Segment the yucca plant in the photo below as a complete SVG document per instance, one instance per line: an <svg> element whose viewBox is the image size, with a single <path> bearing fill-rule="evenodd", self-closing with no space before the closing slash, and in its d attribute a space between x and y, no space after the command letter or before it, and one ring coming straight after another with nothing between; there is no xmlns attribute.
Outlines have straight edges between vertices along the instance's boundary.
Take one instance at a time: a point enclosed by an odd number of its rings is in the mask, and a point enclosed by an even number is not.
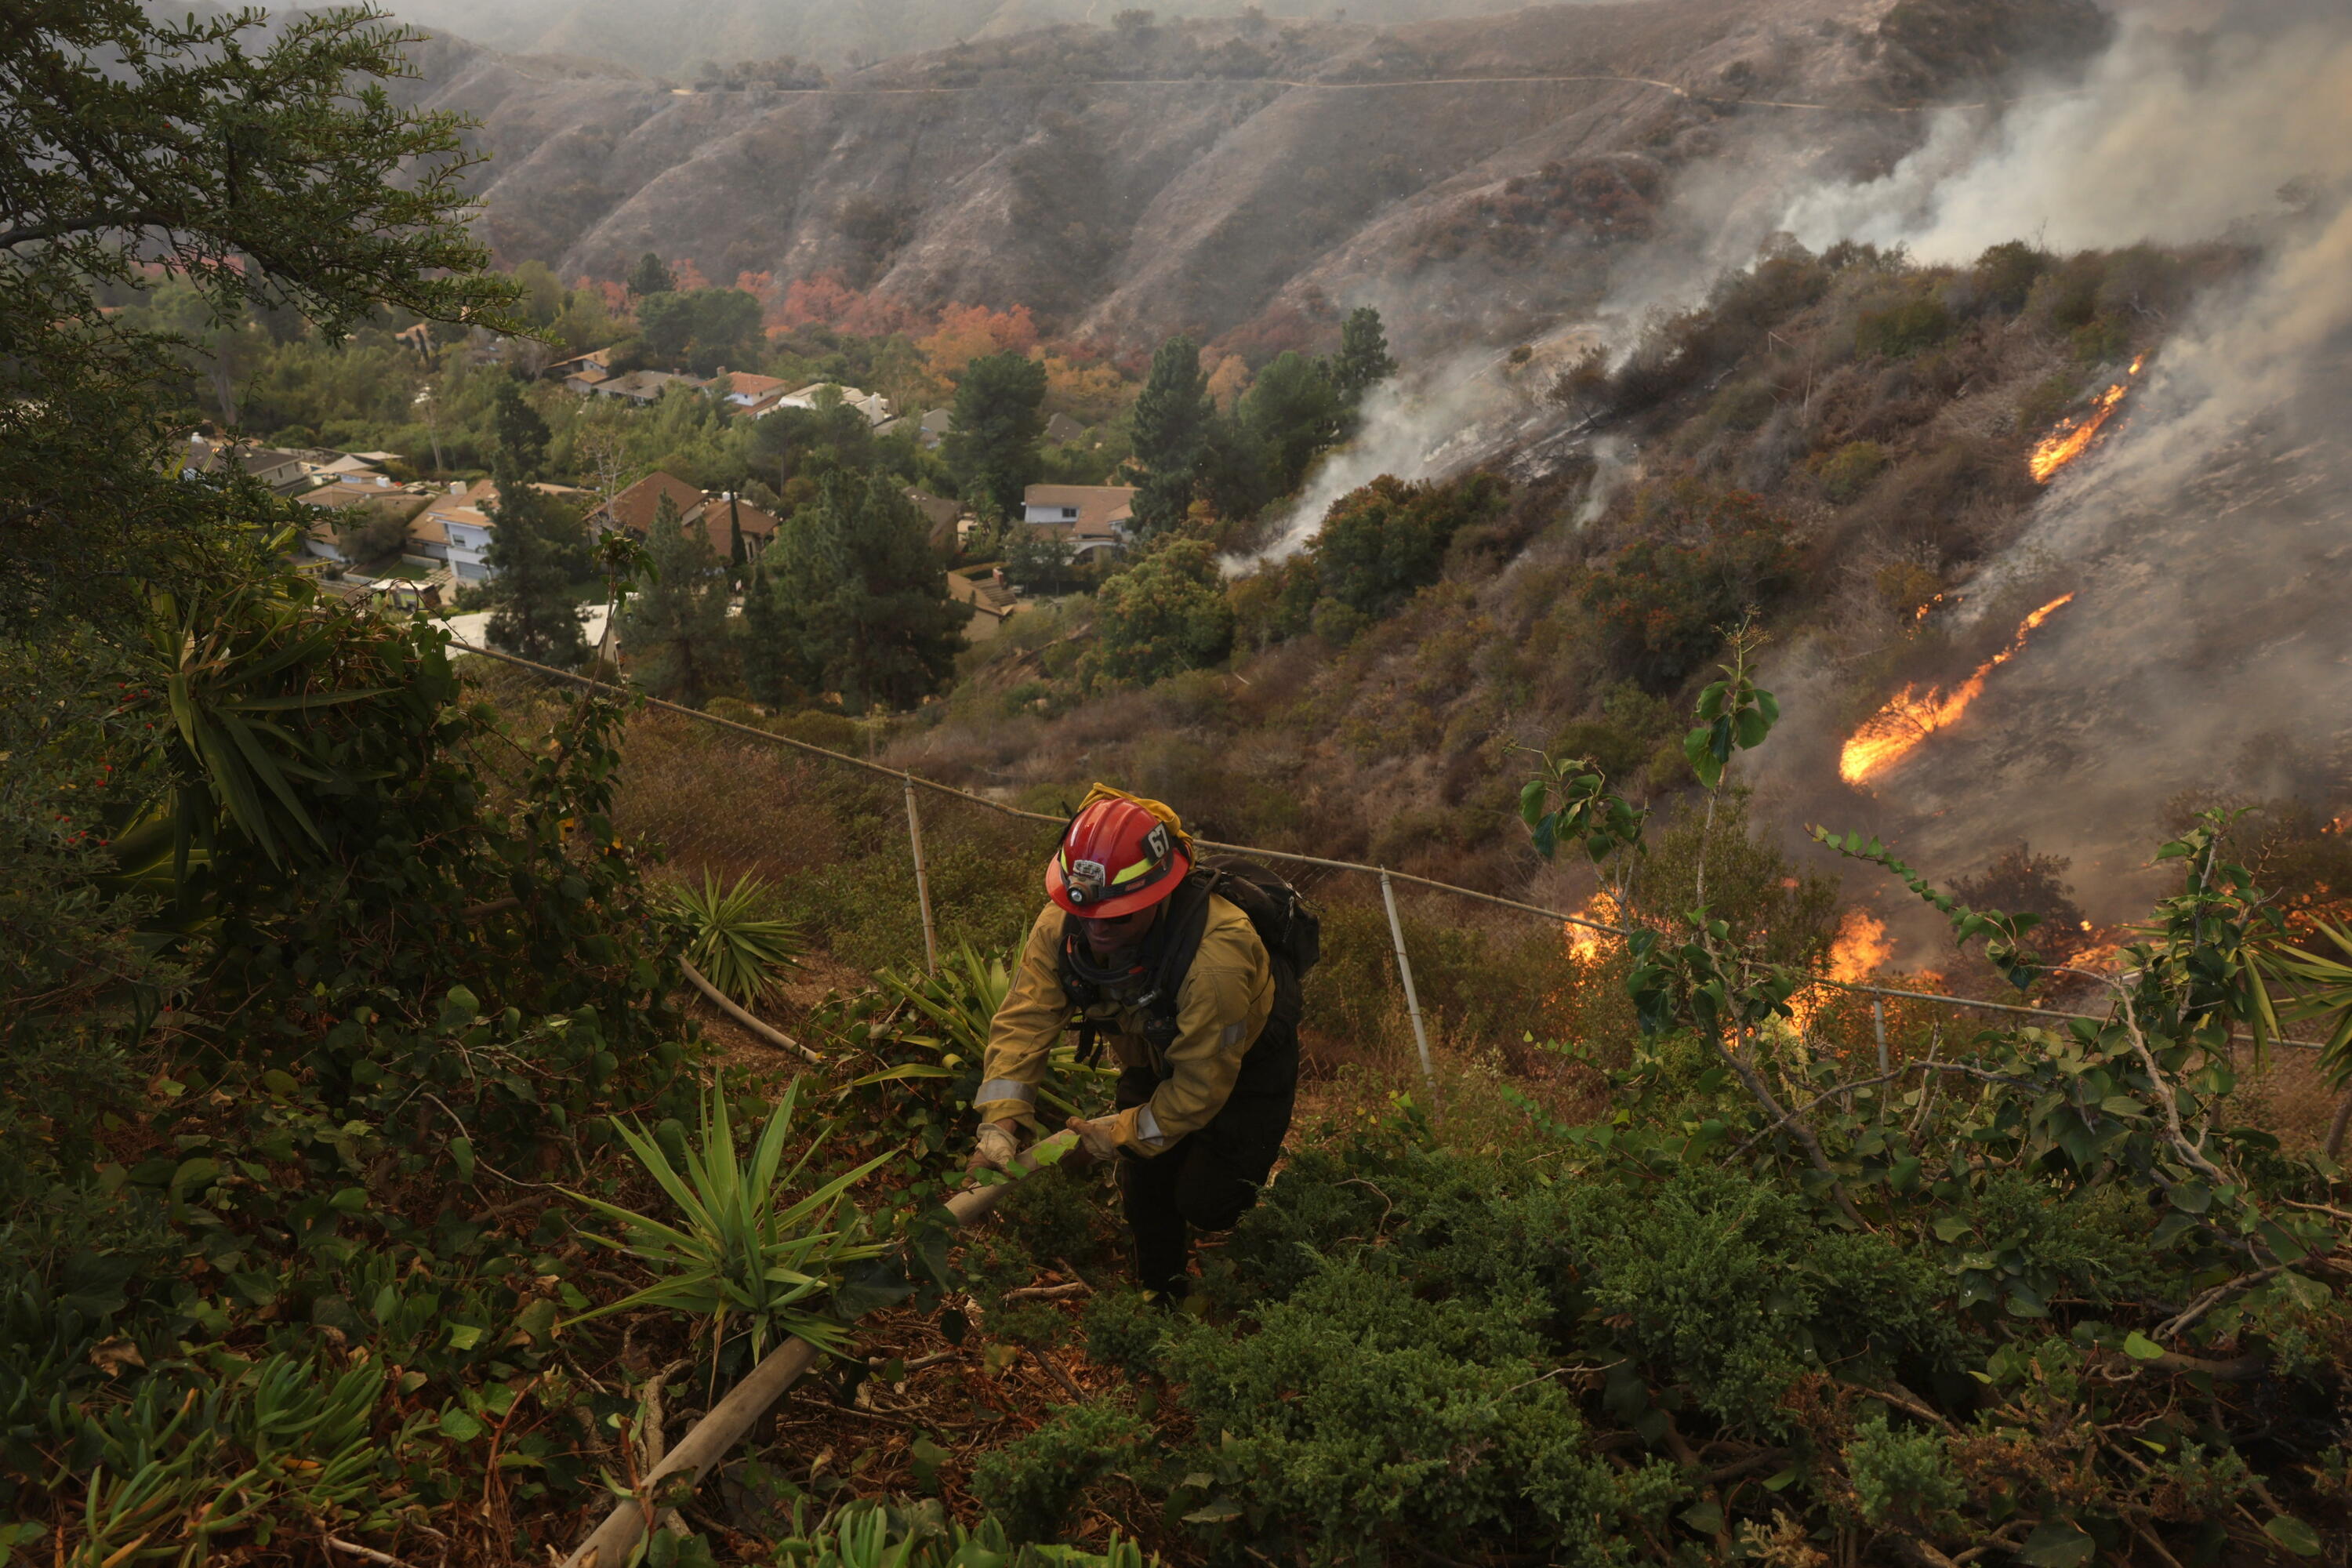
<svg viewBox="0 0 2352 1568"><path fill-rule="evenodd" d="M742 1006L751 1007L778 987L782 972L798 965L805 945L796 926L769 914L769 886L758 877L746 875L723 890L716 878L705 871L700 886L684 885L671 890L671 903L690 930L688 958L718 989Z"/></svg>
<svg viewBox="0 0 2352 1568"><path fill-rule="evenodd" d="M747 1157L739 1153L724 1091L715 1085L705 1099L698 1143L684 1150L683 1171L675 1166L656 1138L634 1121L614 1123L633 1154L678 1208L683 1224L675 1225L576 1193L569 1194L624 1229L624 1237L590 1239L647 1262L662 1278L640 1290L569 1321L578 1322L642 1307L660 1307L710 1319L715 1341L725 1340L730 1318L746 1318L753 1357L762 1354L771 1338L794 1334L825 1350L838 1349L847 1325L824 1313L823 1300L847 1264L879 1255L884 1246L866 1240L845 1193L892 1154L881 1154L793 1201L784 1201L824 1142L824 1132L810 1141L788 1169L782 1162L800 1089L797 1078L786 1089Z"/></svg>
<svg viewBox="0 0 2352 1568"><path fill-rule="evenodd" d="M993 1019L1010 989L1012 980L1004 961L963 942L942 959L938 974L917 978L883 970L875 978L883 991L929 1021L929 1030L901 1035L903 1041L937 1052L938 1062L906 1062L856 1080L850 1087L897 1080L977 1079ZM1113 1068L1080 1064L1074 1043L1066 1036L1049 1052L1046 1077L1039 1094L1041 1103L1069 1115L1088 1114L1066 1096L1087 1079L1107 1080L1117 1076Z"/></svg>

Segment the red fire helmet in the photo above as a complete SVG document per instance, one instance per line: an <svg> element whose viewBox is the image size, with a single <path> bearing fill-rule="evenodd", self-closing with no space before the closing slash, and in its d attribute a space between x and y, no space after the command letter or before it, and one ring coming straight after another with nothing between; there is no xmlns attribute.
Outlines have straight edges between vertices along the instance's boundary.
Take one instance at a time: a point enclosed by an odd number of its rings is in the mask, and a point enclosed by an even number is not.
<svg viewBox="0 0 2352 1568"><path fill-rule="evenodd" d="M1045 889L1052 901L1068 912L1087 919L1117 919L1149 907L1168 897L1189 872L1192 862L1175 830L1149 809L1127 798L1096 800L1083 806L1065 830L1061 845L1045 868Z"/></svg>

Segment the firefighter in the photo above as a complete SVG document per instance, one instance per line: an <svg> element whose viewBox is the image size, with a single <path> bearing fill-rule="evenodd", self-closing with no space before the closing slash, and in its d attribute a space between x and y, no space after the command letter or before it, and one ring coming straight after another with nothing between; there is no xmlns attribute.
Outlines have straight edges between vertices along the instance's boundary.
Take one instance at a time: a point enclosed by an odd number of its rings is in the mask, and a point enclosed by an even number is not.
<svg viewBox="0 0 2352 1568"><path fill-rule="evenodd" d="M1016 1151L1018 1128L1035 1125L1036 1093L1057 1035L1074 1029L1082 1059L1106 1042L1119 1070L1113 1114L1066 1121L1085 1160L1115 1161L1139 1284L1156 1300L1171 1306L1187 1293L1188 1232L1229 1230L1254 1202L1278 1156L1292 1114L1297 1064L1298 975L1313 959L1314 918L1287 886L1258 867L1199 867L1177 814L1166 805L1096 784L1068 825L1044 873L1048 902L1033 926L1005 998L993 1018L975 1107L981 1120L971 1166L1002 1169ZM1305 963L1294 952L1293 931L1304 934Z"/></svg>

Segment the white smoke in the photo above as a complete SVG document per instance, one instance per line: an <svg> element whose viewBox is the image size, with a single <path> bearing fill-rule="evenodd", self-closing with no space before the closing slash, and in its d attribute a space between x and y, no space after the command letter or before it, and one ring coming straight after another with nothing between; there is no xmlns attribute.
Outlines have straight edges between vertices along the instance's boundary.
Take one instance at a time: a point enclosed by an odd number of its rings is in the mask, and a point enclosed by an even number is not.
<svg viewBox="0 0 2352 1568"><path fill-rule="evenodd" d="M1272 521L1265 545L1254 555L1227 557L1220 563L1228 577L1295 555L1316 537L1332 504L1383 474L1412 481L1450 474L1541 415L1559 351L1556 347L1514 367L1506 350L1482 350L1457 354L1412 370L1372 390L1362 405L1362 430L1354 441L1323 458L1292 503Z"/></svg>
<svg viewBox="0 0 2352 1568"><path fill-rule="evenodd" d="M2275 3L2242 8L2210 33L2182 36L2147 15L2131 16L2080 88L2032 94L2000 112L1959 109L1938 115L1923 144L1882 180L1804 190L1789 203L1780 226L1816 248L1843 238L1906 246L1925 260L1966 261L1991 244L2028 237L2059 252L2148 243L2180 245L2224 237L2236 226L2275 216L2282 186L2352 168L2352 12L2341 6L2293 18Z"/></svg>

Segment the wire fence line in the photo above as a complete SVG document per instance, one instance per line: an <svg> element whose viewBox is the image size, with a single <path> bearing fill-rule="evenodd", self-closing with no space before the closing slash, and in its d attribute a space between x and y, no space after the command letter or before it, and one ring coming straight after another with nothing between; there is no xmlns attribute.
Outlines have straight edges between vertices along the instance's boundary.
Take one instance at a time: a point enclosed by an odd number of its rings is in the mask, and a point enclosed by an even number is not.
<svg viewBox="0 0 2352 1568"><path fill-rule="evenodd" d="M465 642L452 635L451 641L464 651L585 689L634 699L651 708L897 782L905 793L908 836L928 965L936 973L939 947L931 906L917 792L921 789L1013 819L1060 827L1066 818L1023 809L898 768L740 722L583 675L537 663L505 651ZM1191 842L1201 848L1376 878L1381 887L1396 963L1425 1080L1434 1095L1434 1069L1392 887L1403 883L1622 939L1637 935L1636 930L1375 865L1194 837ZM1886 1053L1883 1005L1887 999L2046 1019L2105 1023L2106 1016L1874 985L1822 976L1810 984L1873 998L1874 1020L1882 1062ZM2324 1049L2322 1044L2279 1037L2277 1043L2314 1051Z"/></svg>

